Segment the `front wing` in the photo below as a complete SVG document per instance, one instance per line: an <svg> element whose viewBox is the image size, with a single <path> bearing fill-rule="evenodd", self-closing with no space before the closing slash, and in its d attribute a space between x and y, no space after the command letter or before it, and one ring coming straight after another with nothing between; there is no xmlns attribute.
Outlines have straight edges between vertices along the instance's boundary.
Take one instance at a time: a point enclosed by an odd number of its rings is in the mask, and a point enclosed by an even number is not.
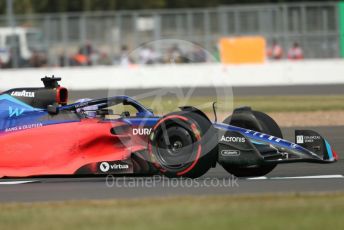
<svg viewBox="0 0 344 230"><path fill-rule="evenodd" d="M268 164L299 162L328 163L336 162L339 159L337 154L330 145L327 140L314 131L308 130L295 130L295 143L276 137L266 134L242 128L221 123L216 123L213 125L216 129L218 134L218 159L219 163L227 163L235 166L246 167Z"/></svg>

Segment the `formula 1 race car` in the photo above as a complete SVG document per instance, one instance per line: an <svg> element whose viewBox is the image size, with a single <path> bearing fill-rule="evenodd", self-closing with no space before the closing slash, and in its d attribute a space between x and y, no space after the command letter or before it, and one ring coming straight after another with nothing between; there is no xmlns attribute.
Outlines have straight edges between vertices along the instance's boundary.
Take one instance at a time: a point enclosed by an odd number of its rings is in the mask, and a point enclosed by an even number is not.
<svg viewBox="0 0 344 230"><path fill-rule="evenodd" d="M309 130L295 130L296 143L284 140L280 128L273 119L266 114L246 107L235 109L233 113L221 123L211 122L203 112L191 106L181 107L179 111L162 116L157 116L149 109L130 97L120 96L90 100L84 100L68 105L68 90L58 84L59 78L42 77L44 88L18 88L9 90L0 94L0 177L19 177L65 175L128 174L141 174L150 175L159 173L171 177L188 177L195 178L201 176L218 163L230 173L239 177L263 176L274 169L277 164L296 162L331 163L338 159L337 155L326 140L317 133ZM111 108L117 105L124 105L134 110L135 116L127 110L115 115Z"/></svg>

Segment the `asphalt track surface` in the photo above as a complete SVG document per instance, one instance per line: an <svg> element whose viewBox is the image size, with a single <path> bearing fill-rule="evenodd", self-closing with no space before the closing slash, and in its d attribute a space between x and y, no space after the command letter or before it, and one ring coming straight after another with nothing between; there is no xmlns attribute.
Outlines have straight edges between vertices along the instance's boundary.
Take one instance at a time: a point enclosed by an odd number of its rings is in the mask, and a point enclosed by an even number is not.
<svg viewBox="0 0 344 230"><path fill-rule="evenodd" d="M272 96L295 95L325 95L334 94L332 95L344 94L344 85L340 84L335 85L310 85L276 86L243 87L223 88L201 87L193 89L192 96L206 96L223 95L223 91L232 92L234 96ZM113 90L99 89L101 90L73 91L70 92L70 97L73 101L79 98L100 98L110 96L121 95L136 96L144 94L148 92L152 92L157 91L162 89L135 89L117 90ZM181 89L185 96L190 90L190 88L181 88ZM175 90L175 89L164 88L163 90L167 92Z"/></svg>
<svg viewBox="0 0 344 230"><path fill-rule="evenodd" d="M110 177L72 178L39 178L13 179L4 179L0 180L0 202L24 202L47 201L76 200L101 199L122 199L126 198L133 199L140 198L188 195L252 194L270 193L301 192L344 192L344 159L332 164L318 164L298 163L278 165L276 169L265 177L257 178L248 178L236 180L226 172L219 166L211 170L203 177L196 180L174 180L158 177L136 177L118 177L114 178ZM326 137L336 150L341 158L344 158L344 127L306 127L317 131ZM289 128L282 129L286 139L293 140L293 130Z"/></svg>

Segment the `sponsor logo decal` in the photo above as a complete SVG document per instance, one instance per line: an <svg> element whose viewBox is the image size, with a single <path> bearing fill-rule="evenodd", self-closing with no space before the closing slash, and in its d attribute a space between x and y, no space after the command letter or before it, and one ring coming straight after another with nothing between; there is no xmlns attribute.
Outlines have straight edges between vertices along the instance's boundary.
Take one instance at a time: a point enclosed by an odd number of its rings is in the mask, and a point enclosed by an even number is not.
<svg viewBox="0 0 344 230"><path fill-rule="evenodd" d="M30 124L19 126L12 127L10 128L6 128L5 131L6 132L18 131L23 130L35 128L41 127L44 125L41 123L33 123L35 124Z"/></svg>
<svg viewBox="0 0 344 230"><path fill-rule="evenodd" d="M20 109L18 108L14 108L10 106L9 107L8 109L9 115L10 118L14 116L15 117L17 117L21 115L25 110L24 108Z"/></svg>
<svg viewBox="0 0 344 230"><path fill-rule="evenodd" d="M222 156L238 156L240 155L240 151L238 150L222 150L221 153Z"/></svg>
<svg viewBox="0 0 344 230"><path fill-rule="evenodd" d="M152 130L152 128L134 128L133 131L133 135L150 135Z"/></svg>
<svg viewBox="0 0 344 230"><path fill-rule="evenodd" d="M296 138L296 143L301 144L305 143L304 142L303 136L302 135L298 135Z"/></svg>
<svg viewBox="0 0 344 230"><path fill-rule="evenodd" d="M319 136L310 136L298 135L296 138L296 142L299 144L309 143L313 143L314 141L321 140L321 137Z"/></svg>
<svg viewBox="0 0 344 230"><path fill-rule="evenodd" d="M272 136L265 134L264 134L257 132L249 130L248 130L244 133L247 134L251 134L251 135L266 139L270 140L268 141L273 141L278 143L281 142L282 139L281 139L277 137Z"/></svg>
<svg viewBox="0 0 344 230"><path fill-rule="evenodd" d="M125 164L116 164L118 163L111 164L107 162L102 162L99 166L100 170L105 173L106 172L107 172L111 170L118 170L129 169L129 165Z"/></svg>
<svg viewBox="0 0 344 230"><path fill-rule="evenodd" d="M243 143L247 140L243 137L238 137L228 136L222 135L221 139L220 140L220 141L227 142L239 143Z"/></svg>
<svg viewBox="0 0 344 230"><path fill-rule="evenodd" d="M105 162L102 162L100 165L100 169L102 172L106 172L109 171L110 167L109 163Z"/></svg>
<svg viewBox="0 0 344 230"><path fill-rule="evenodd" d="M320 140L322 138L319 136L304 136L304 139L305 143L312 143L317 140Z"/></svg>
<svg viewBox="0 0 344 230"><path fill-rule="evenodd" d="M22 91L13 91L11 94L11 96L20 97L28 97L32 98L35 97L35 92L31 92L24 90Z"/></svg>

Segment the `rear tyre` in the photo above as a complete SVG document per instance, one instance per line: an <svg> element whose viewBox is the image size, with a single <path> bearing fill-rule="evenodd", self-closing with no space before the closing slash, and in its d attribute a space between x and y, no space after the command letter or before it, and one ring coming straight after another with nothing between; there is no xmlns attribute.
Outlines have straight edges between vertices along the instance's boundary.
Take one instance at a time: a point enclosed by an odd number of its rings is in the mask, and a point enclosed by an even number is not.
<svg viewBox="0 0 344 230"><path fill-rule="evenodd" d="M264 113L259 111L251 111L256 118L260 124L262 128L260 129L252 123L243 120L237 119L234 121L232 121L230 116L225 119L223 123L248 129L268 134L276 137L283 138L282 132L278 125L271 117ZM272 171L276 166L276 164L266 164L268 165L263 165L252 167L240 167L229 165L222 165L225 170L229 173L238 177L257 177L265 175Z"/></svg>
<svg viewBox="0 0 344 230"><path fill-rule="evenodd" d="M183 177L196 178L201 176L209 170L216 161L216 145L214 145L215 137L213 128L211 122L204 115L189 111L181 111L179 112L171 113L162 118L153 129L149 143L149 153L154 164L162 174L168 177Z"/></svg>

